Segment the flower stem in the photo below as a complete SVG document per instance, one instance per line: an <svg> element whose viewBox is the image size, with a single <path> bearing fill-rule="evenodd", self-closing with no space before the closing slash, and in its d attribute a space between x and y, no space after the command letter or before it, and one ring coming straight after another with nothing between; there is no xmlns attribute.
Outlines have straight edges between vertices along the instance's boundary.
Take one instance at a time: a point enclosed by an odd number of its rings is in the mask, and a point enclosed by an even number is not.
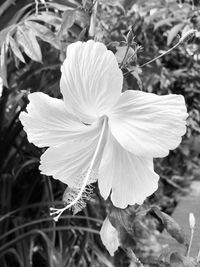
<svg viewBox="0 0 200 267"><path fill-rule="evenodd" d="M141 68L153 62L169 53L173 50L180 45L180 42L179 42L176 44L168 50L159 55L155 58L154 58L151 60L147 62L140 66L139 67Z"/></svg>
<svg viewBox="0 0 200 267"><path fill-rule="evenodd" d="M195 34L196 30L192 29L193 30L190 30L184 34L176 44L168 50L164 52L156 57L145 63L137 67L141 68L153 62L169 53L183 43L187 41ZM134 71L133 69L132 71L127 72L123 75L125 75Z"/></svg>
<svg viewBox="0 0 200 267"><path fill-rule="evenodd" d="M191 232L189 246L188 247L186 256L189 257L190 252L193 240L194 234L194 228L191 228Z"/></svg>

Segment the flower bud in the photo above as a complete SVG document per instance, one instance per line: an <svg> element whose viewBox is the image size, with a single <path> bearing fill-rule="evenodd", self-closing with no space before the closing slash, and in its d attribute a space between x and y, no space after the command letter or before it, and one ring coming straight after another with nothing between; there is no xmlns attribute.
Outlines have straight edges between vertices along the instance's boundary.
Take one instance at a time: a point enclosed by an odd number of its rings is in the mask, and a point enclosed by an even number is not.
<svg viewBox="0 0 200 267"><path fill-rule="evenodd" d="M107 216L103 223L102 227L100 231L100 235L102 242L109 252L111 256L114 256L114 252L117 250L120 245L118 237L118 233L117 231L112 225L108 218Z"/></svg>
<svg viewBox="0 0 200 267"><path fill-rule="evenodd" d="M129 47L132 43L134 37L132 28L128 33L127 36L127 43Z"/></svg>
<svg viewBox="0 0 200 267"><path fill-rule="evenodd" d="M189 224L191 229L194 229L195 225L195 218L193 213L190 213L189 216Z"/></svg>

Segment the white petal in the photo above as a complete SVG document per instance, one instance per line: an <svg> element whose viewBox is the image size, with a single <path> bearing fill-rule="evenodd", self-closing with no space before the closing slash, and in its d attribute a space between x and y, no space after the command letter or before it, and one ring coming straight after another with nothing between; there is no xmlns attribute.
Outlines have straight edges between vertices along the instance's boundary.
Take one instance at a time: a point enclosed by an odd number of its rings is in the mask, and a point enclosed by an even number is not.
<svg viewBox="0 0 200 267"><path fill-rule="evenodd" d="M102 227L100 231L100 235L102 242L109 252L111 256L114 256L114 252L117 250L120 245L118 237L118 233L116 229L113 227L108 218L107 216L103 223Z"/></svg>
<svg viewBox="0 0 200 267"><path fill-rule="evenodd" d="M82 138L80 136L86 132L91 130L90 128L82 123L73 115L67 112L64 101L59 99L53 98L40 92L30 94L28 98L30 102L27 107L27 112L22 112L20 115L20 119L23 126L27 134L29 142L34 143L37 147L53 146L65 143L70 140L76 141ZM90 136L87 137L90 138Z"/></svg>
<svg viewBox="0 0 200 267"><path fill-rule="evenodd" d="M99 175L98 182L101 195L106 199L112 190L111 199L115 207L126 208L127 205L142 204L145 198L149 196L157 190L159 176L154 172L153 167L153 159L149 158L136 156L133 154L125 150L117 141L114 137L110 134L105 148L103 158L99 170Z"/></svg>
<svg viewBox="0 0 200 267"><path fill-rule="evenodd" d="M63 94L66 105L73 110L76 115L85 123L90 123L98 117L105 115L116 102L120 96L122 88L123 76L121 71L118 66L115 56L110 50L109 52L104 44L90 40L90 41L84 43L82 42L77 42L68 46L67 51L67 57L61 69L62 73L60 85L62 94Z"/></svg>
<svg viewBox="0 0 200 267"><path fill-rule="evenodd" d="M45 153L41 157L40 166L39 168L43 174L48 175L63 182L63 183L67 184L71 187L80 187L88 168L93 156L98 142L100 131L99 125L94 126L88 126L91 130L82 135L79 141L75 142L69 141L64 144L60 145L56 147L51 147L47 149ZM92 175L97 175L97 173L92 173ZM90 177L93 181L95 180L91 177ZM93 170L96 171L96 169Z"/></svg>
<svg viewBox="0 0 200 267"><path fill-rule="evenodd" d="M156 157L163 157L168 155L169 151L176 148L181 143L181 137L186 133L186 123L187 113L184 98L180 95L171 95L159 96L155 94L138 91L126 91L121 96L118 102L109 114L109 125L112 133L121 145L127 150L139 156Z"/></svg>

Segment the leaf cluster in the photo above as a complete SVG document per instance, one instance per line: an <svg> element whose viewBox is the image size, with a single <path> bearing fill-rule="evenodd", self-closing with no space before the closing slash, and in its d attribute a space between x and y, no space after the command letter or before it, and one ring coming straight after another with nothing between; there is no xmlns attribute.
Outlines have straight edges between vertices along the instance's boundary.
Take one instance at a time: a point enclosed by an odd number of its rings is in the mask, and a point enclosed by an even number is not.
<svg viewBox="0 0 200 267"><path fill-rule="evenodd" d="M98 236L98 232L109 205L105 207L96 189L95 196L82 213L73 217L68 213L57 226L49 215L49 207L61 199L65 189L61 183L49 179L38 172L39 157L43 151L28 143L27 139L18 118L20 112L26 108L28 93L38 91L44 92L55 97L61 98L59 90L60 66L66 55L66 45L78 40L88 40L92 11L95 1L90 0L16 1L4 0L0 7L1 24L0 39L0 74L5 84L0 101L0 241L0 266L115 266L128 266L130 261L121 249L113 261L105 253ZM164 229L180 243L188 244L179 226L169 217L177 203L180 194L185 193L192 179L199 179L200 127L199 67L200 63L199 54L200 9L198 1L154 0L133 0L109 1L99 0L96 17L95 39L103 42L113 51L124 74L123 90L143 90L159 94L178 93L185 97L189 113L187 134L184 138L182 145L168 157L155 162L156 169L161 177L159 189L145 204L145 208L130 207L124 211L112 208L109 216L113 226L117 228L125 250L131 247L149 266L184 266L193 266L192 259L187 259L183 256L172 252L169 259L153 259L149 259L148 256L159 251L160 247L157 238L158 232ZM147 65L145 63L165 52L178 42L183 34L190 29L198 30L194 38L177 47L171 52ZM159 206L161 208L149 208L150 204Z"/></svg>

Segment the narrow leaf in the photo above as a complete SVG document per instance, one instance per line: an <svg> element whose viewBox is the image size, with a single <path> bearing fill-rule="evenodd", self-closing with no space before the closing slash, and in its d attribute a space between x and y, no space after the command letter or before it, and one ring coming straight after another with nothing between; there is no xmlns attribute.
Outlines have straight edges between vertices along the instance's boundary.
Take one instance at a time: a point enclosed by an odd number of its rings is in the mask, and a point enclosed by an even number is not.
<svg viewBox="0 0 200 267"><path fill-rule="evenodd" d="M167 45L170 45L175 37L176 37L179 32L183 28L184 24L185 23L180 23L176 25L171 29L170 30L168 33L167 41Z"/></svg>
<svg viewBox="0 0 200 267"><path fill-rule="evenodd" d="M143 88L142 81L139 75L142 73L141 67L140 69L139 66L132 66L127 68L131 73L136 80L138 85L141 91Z"/></svg>
<svg viewBox="0 0 200 267"><path fill-rule="evenodd" d="M23 48L25 53L33 60L40 62L42 61L42 57L41 50L34 33L32 29L30 28L29 28L18 26L17 33L17 39L19 43Z"/></svg>
<svg viewBox="0 0 200 267"><path fill-rule="evenodd" d="M1 47L0 65L0 75L3 80L3 84L7 87L8 87L7 78L7 53L6 42L4 42Z"/></svg>
<svg viewBox="0 0 200 267"><path fill-rule="evenodd" d="M170 26L172 26L172 23L176 21L176 20L177 19L173 18L169 17L171 18L165 18L167 19L160 20L154 24L154 31L155 31L159 28L165 25Z"/></svg>
<svg viewBox="0 0 200 267"><path fill-rule="evenodd" d="M68 10L64 12L63 17L62 23L60 29L60 30L58 34L58 35L60 38L63 34L64 33L73 25L76 19L76 11L74 10Z"/></svg>
<svg viewBox="0 0 200 267"><path fill-rule="evenodd" d="M24 58L19 48L18 47L16 42L12 36L9 36L9 43L12 51L19 60L23 62L24 64L25 62Z"/></svg>
<svg viewBox="0 0 200 267"><path fill-rule="evenodd" d="M189 257L185 257L176 252L175 252L171 254L170 259L170 266L173 267L195 267L196 265L194 259Z"/></svg>
<svg viewBox="0 0 200 267"><path fill-rule="evenodd" d="M49 24L53 26L57 29L60 27L62 20L61 18L57 16L53 13L42 12L39 14L35 15L35 14L31 16L28 17L27 20L35 21L39 21Z"/></svg>
<svg viewBox="0 0 200 267"><path fill-rule="evenodd" d="M99 2L106 5L115 6L119 7L123 12L125 12L124 8L121 4L119 0L100 0Z"/></svg>
<svg viewBox="0 0 200 267"><path fill-rule="evenodd" d="M12 31L13 31L14 27L14 25L12 25L6 28L1 31L0 32L0 49L5 40L7 35Z"/></svg>
<svg viewBox="0 0 200 267"><path fill-rule="evenodd" d="M172 253L170 257L170 263L172 267L183 267L183 265L184 267L183 262L179 254L175 252L176 253Z"/></svg>
<svg viewBox="0 0 200 267"><path fill-rule="evenodd" d="M163 225L167 231L174 239L181 244L187 244L187 238L185 234L179 224L170 216L165 213L160 211L157 207L152 207L149 213L161 221Z"/></svg>
<svg viewBox="0 0 200 267"><path fill-rule="evenodd" d="M60 49L59 44L56 38L54 33L47 27L39 23L32 21L25 21L25 24L27 27L32 29L35 35L44 41L49 43L55 47L55 48Z"/></svg>
<svg viewBox="0 0 200 267"><path fill-rule="evenodd" d="M61 11L65 11L73 8L77 8L78 6L78 0L77 2L75 1L69 0L71 1L64 0L66 1L63 1L64 4L52 2L48 2L47 4L51 7L55 8Z"/></svg>

